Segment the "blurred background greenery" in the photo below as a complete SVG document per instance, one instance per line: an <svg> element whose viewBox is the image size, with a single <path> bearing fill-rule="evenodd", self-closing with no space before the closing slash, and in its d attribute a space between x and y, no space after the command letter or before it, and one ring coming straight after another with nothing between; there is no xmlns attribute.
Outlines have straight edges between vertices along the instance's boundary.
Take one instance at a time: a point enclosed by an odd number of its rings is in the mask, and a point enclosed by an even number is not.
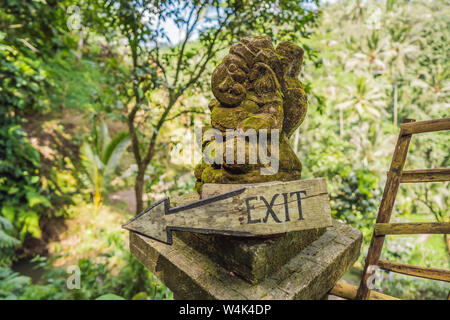
<svg viewBox="0 0 450 320"><path fill-rule="evenodd" d="M172 299L172 293L129 254L126 233L120 225L154 201L164 196L174 197L192 191L194 185L193 164L175 157L182 151L184 138L193 132L194 122L209 123L210 74L231 44L244 35L269 34L274 41L291 40L302 46L305 51L302 79L309 97L309 107L306 119L290 141L303 165L303 178L327 177L333 216L361 230L365 237L359 260L343 279L358 284L400 124L404 118L423 120L450 117L449 91L450 1L274 1L106 1L0 0L0 299ZM402 186L397 198L392 221L449 221L449 182ZM450 268L450 241L444 235L388 236L382 256L389 260L445 269ZM449 132L420 135L412 140L406 169L450 167ZM381 291L400 298L445 299L450 291L448 283L385 273L377 285ZM81 272L81 288L70 290L66 287L67 267L77 265Z"/></svg>

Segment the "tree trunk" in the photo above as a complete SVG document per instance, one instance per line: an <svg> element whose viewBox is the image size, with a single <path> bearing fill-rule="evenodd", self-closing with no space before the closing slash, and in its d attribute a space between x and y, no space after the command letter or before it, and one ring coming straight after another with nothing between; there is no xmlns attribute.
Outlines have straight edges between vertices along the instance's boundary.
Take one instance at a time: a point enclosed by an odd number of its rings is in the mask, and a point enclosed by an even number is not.
<svg viewBox="0 0 450 320"><path fill-rule="evenodd" d="M397 126L398 120L398 107L397 103L398 97L398 93L397 82L394 87L394 128L398 127Z"/></svg>
<svg viewBox="0 0 450 320"><path fill-rule="evenodd" d="M449 239L448 234L444 234L444 240L448 254L450 254L450 237Z"/></svg>
<svg viewBox="0 0 450 320"><path fill-rule="evenodd" d="M100 208L102 200L101 197L101 193L98 187L97 189L96 187L94 199L94 204L97 209Z"/></svg>
<svg viewBox="0 0 450 320"><path fill-rule="evenodd" d="M144 180L145 168L140 168L139 167L138 172L136 179L135 187L136 205L136 214L141 213L144 209L143 197L144 189Z"/></svg>

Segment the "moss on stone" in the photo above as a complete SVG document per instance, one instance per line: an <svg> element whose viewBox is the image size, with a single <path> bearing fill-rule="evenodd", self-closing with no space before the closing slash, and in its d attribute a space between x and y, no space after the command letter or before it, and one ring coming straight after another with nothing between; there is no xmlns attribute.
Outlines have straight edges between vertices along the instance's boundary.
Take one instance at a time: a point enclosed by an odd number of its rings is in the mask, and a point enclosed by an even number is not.
<svg viewBox="0 0 450 320"><path fill-rule="evenodd" d="M211 113L211 121L214 128L224 131L227 129L235 129L241 121L248 117L249 113L241 106L234 108L218 107L214 107Z"/></svg>
<svg viewBox="0 0 450 320"><path fill-rule="evenodd" d="M251 129L259 130L264 129L270 129L274 127L276 127L276 120L272 115L268 114L255 114L257 115L252 115L240 122L238 127L236 128L244 130Z"/></svg>

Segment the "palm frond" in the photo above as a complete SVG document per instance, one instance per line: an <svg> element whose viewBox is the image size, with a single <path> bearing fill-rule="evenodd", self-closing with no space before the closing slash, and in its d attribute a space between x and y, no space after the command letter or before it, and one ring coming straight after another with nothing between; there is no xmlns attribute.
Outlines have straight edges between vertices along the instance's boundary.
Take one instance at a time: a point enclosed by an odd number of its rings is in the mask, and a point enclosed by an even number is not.
<svg viewBox="0 0 450 320"><path fill-rule="evenodd" d="M20 244L20 241L17 239L9 235L2 230L0 228L0 248L2 248L2 249L15 247L16 245Z"/></svg>
<svg viewBox="0 0 450 320"><path fill-rule="evenodd" d="M109 131L107 126L105 122L102 121L100 125L99 140L99 146L98 151L99 149L99 154L103 154L106 150L107 147L111 140L109 136Z"/></svg>
<svg viewBox="0 0 450 320"><path fill-rule="evenodd" d="M92 188L96 187L95 186L95 182L99 173L99 171L103 169L103 164L97 155L92 148L92 146L86 142L82 144L81 150L81 161L86 173Z"/></svg>
<svg viewBox="0 0 450 320"><path fill-rule="evenodd" d="M105 167L104 173L105 179L109 179L110 175L113 173L117 166L123 153L126 149L130 143L130 139L128 133L124 131L122 131L114 137L108 145L102 158L102 161Z"/></svg>
<svg viewBox="0 0 450 320"><path fill-rule="evenodd" d="M6 230L12 230L13 228L13 226L11 222L5 218L1 216L0 217L0 231L1 229Z"/></svg>

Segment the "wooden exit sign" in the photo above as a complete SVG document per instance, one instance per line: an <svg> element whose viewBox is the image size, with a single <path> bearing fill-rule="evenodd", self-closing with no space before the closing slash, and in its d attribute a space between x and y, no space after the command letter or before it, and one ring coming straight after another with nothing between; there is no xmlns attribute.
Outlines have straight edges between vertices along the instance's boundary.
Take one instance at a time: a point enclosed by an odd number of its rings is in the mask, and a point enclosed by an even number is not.
<svg viewBox="0 0 450 320"><path fill-rule="evenodd" d="M202 196L217 194L185 205L171 208L169 198L164 199L156 203L123 225L123 228L168 244L172 243L171 230L179 230L210 234L220 234L244 237L256 237L331 226L331 219L329 202L325 179L321 178L283 182L272 182L241 186L242 185L222 185L204 184Z"/></svg>

